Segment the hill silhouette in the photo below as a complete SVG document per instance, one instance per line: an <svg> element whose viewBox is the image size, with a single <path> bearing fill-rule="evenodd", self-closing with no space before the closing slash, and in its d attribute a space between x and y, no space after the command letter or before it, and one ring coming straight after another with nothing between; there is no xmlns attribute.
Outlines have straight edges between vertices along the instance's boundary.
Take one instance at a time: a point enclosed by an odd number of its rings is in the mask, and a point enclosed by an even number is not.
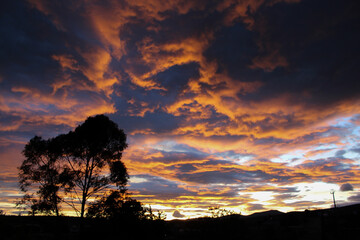
<svg viewBox="0 0 360 240"><path fill-rule="evenodd" d="M263 239L271 240L280 239L320 239L324 240L329 239L356 239L360 234L360 204L336 208L283 213L275 210L257 213L247 216L235 214L217 218L205 217L185 220L155 221L146 220L140 221L114 221L102 219L82 219L74 217L12 216L0 216L0 227L1 239L24 239L28 240L35 239L103 239L107 238L155 239Z"/></svg>

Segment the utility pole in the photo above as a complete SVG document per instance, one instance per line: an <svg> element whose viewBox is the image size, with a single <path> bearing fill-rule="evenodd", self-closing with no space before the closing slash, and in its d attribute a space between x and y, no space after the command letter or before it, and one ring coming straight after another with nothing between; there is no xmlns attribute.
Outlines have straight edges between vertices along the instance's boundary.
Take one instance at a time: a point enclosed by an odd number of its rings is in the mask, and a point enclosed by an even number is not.
<svg viewBox="0 0 360 240"><path fill-rule="evenodd" d="M330 194L334 195L333 196L334 209L335 207L336 209L335 195L335 191L333 190L331 190Z"/></svg>

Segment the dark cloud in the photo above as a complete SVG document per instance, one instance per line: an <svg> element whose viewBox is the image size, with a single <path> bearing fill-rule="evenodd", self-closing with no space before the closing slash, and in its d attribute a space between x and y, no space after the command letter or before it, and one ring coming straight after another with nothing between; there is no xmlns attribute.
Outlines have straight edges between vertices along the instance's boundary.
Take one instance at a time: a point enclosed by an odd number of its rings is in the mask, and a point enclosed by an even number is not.
<svg viewBox="0 0 360 240"><path fill-rule="evenodd" d="M185 181L204 184L209 184L220 183L227 184L236 183L240 175L237 171L229 171L225 172L221 171L205 171L207 172L193 173L189 174L185 173L179 173L177 177L179 179L183 181Z"/></svg>
<svg viewBox="0 0 360 240"><path fill-rule="evenodd" d="M193 164L189 163L185 164L181 163L184 161L190 162L188 161L202 160L208 156L208 154L203 153L199 151L186 151L179 149L175 148L165 147L167 146L161 147L161 144L160 147L166 149L164 150L161 149L152 151L154 153L161 153L161 156L156 156L148 158L147 162L170 163L175 163L173 164L179 163L179 165L174 165L174 167L169 167L173 170L176 168L181 168L185 169L196 168ZM138 161L143 161L142 159L138 159Z"/></svg>
<svg viewBox="0 0 360 240"><path fill-rule="evenodd" d="M177 210L175 210L172 215L173 217L178 218L183 218L186 216L182 214Z"/></svg>
<svg viewBox="0 0 360 240"><path fill-rule="evenodd" d="M341 185L340 190L341 191L353 191L353 186L349 183L345 183Z"/></svg>
<svg viewBox="0 0 360 240"><path fill-rule="evenodd" d="M265 206L261 204L248 203L247 206L248 204L247 211L253 212L252 211L266 210L267 209L263 207Z"/></svg>
<svg viewBox="0 0 360 240"><path fill-rule="evenodd" d="M254 32L247 29L245 24L241 23L237 23L232 26L223 28L216 33L216 37L209 48L205 51L205 55L210 61L215 60L219 63L219 67L218 72L226 72L234 79L244 81L252 81L259 80L260 74L251 70L248 67L251 63L253 57L255 57L258 51L258 48L255 41L257 34Z"/></svg>
<svg viewBox="0 0 360 240"><path fill-rule="evenodd" d="M347 200L351 202L360 202L360 193L356 193L356 194L349 197L348 198Z"/></svg>
<svg viewBox="0 0 360 240"><path fill-rule="evenodd" d="M359 4L355 2L334 1L330 3L324 0L320 1L315 1L304 0L297 4L277 4L270 7L262 7L254 14L255 24L254 30L260 33L258 40L264 51L271 51L275 48L290 63L287 67L273 70L273 72L265 73L266 77L264 88L252 95L253 99L261 99L268 98L274 95L290 92L292 95L291 99L296 103L300 102L305 103L307 107L328 106L343 100L348 100L359 97L359 90L360 86L358 80L360 71L356 66L360 59L358 44L360 35L354 30L359 28Z"/></svg>
<svg viewBox="0 0 360 240"><path fill-rule="evenodd" d="M353 148L351 149L350 150L350 151L360 154L360 148Z"/></svg>
<svg viewBox="0 0 360 240"><path fill-rule="evenodd" d="M207 171L192 173L178 173L177 178L183 181L205 184L220 184L251 183L255 181L260 182L266 182L270 180L279 182L283 182L289 179L291 177L286 175L282 176L275 174L269 174L263 171L258 170L252 171L248 171L240 169L230 168L223 167L225 168L220 169L216 171L211 170ZM200 165L202 169L206 169L206 165ZM224 166L223 164L218 166Z"/></svg>
<svg viewBox="0 0 360 240"><path fill-rule="evenodd" d="M12 189L17 187L18 185L18 178L14 176L2 176L0 179L0 186L5 192L5 189Z"/></svg>
<svg viewBox="0 0 360 240"><path fill-rule="evenodd" d="M274 137L266 137L268 138L255 139L255 143L260 145L277 144L288 143L292 140L288 140Z"/></svg>
<svg viewBox="0 0 360 240"><path fill-rule="evenodd" d="M342 156L347 152L344 150L339 150L335 153L335 157L340 158L344 157Z"/></svg>
<svg viewBox="0 0 360 240"><path fill-rule="evenodd" d="M156 80L157 81L168 90L166 96L168 96L172 94L178 94L182 92L187 86L189 79L194 78L196 79L199 78L199 70L198 72L199 67L198 63L192 63L180 65L176 65L171 67L164 71L159 73L152 78Z"/></svg>
<svg viewBox="0 0 360 240"><path fill-rule="evenodd" d="M286 194L280 194L275 196L275 199L278 200L282 201L285 200L293 199L297 197L298 197L298 195L289 193L284 193Z"/></svg>
<svg viewBox="0 0 360 240"><path fill-rule="evenodd" d="M0 73L2 80L0 83L0 94L5 97L9 98L20 99L23 95L22 88L32 88L41 94L52 92L50 85L61 71L56 61L51 58L52 54L60 53L65 49L63 41L64 37L49 20L36 10L28 9L28 4L24 1L13 1L2 4L0 23L1 27L0 34L2 36L0 40ZM24 115L17 112L18 108L24 108L19 104L13 103L10 108L0 114L10 119L19 118L23 119ZM42 114L47 110L43 109L37 112ZM13 121L6 124L11 125Z"/></svg>
<svg viewBox="0 0 360 240"><path fill-rule="evenodd" d="M178 187L178 184L174 182L157 176L145 175L136 175L131 177L139 177L145 179L145 181L137 183L136 182L130 183L129 191L135 190L139 192L143 195L155 195L160 199L167 199L176 197L181 196L193 195L193 193L182 188Z"/></svg>
<svg viewBox="0 0 360 240"><path fill-rule="evenodd" d="M303 164L298 165L301 168L307 168L312 169L310 168L315 168L319 170L330 171L334 173L345 173L350 175L348 176L354 175L350 173L352 172L346 172L347 170L351 170L351 164L345 161L344 162L342 158L329 158L325 159L317 159L314 161L308 161Z"/></svg>
<svg viewBox="0 0 360 240"><path fill-rule="evenodd" d="M288 193L297 193L301 191L296 187L282 187L280 188L275 189L279 192Z"/></svg>
<svg viewBox="0 0 360 240"><path fill-rule="evenodd" d="M120 128L123 128L128 134L136 130L145 130L149 129L156 133L166 133L177 128L180 124L181 118L165 112L159 109L152 112L146 112L143 117L141 116L129 116L126 112L126 108L120 107L116 107L120 110L117 114L112 115L112 119L118 123Z"/></svg>
<svg viewBox="0 0 360 240"><path fill-rule="evenodd" d="M196 170L198 169L191 164L181 164L178 168L179 171L183 173L186 173L191 172Z"/></svg>
<svg viewBox="0 0 360 240"><path fill-rule="evenodd" d="M298 200L300 201L296 201L289 203L287 203L287 206L290 206L295 207L301 209L312 209L317 205L322 205L327 203L329 202L323 201L308 201Z"/></svg>
<svg viewBox="0 0 360 240"><path fill-rule="evenodd" d="M4 85L9 84L7 87L32 87L44 92L48 93L52 91L51 85L62 76L62 70L58 62L53 56L58 55L70 54L80 64L85 64L84 60L75 50L76 48L91 49L93 44L85 38L80 38L75 34L81 29L85 29L84 27L76 28L76 25L81 21L78 19L71 22L72 17L62 16L70 22L69 25L75 28L74 32L60 30L48 16L34 8L26 1L11 1L2 6L2 17L0 21L2 37L0 41L0 46L7 46L0 49L0 72L2 76ZM77 72L71 72L73 80L87 81L85 77ZM87 84L92 84L88 81Z"/></svg>

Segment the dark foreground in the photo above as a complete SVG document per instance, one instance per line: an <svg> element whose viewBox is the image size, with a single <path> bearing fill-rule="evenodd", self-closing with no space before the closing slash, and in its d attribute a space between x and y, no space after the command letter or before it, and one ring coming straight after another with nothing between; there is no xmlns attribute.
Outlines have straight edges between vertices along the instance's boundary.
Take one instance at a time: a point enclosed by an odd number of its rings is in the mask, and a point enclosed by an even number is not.
<svg viewBox="0 0 360 240"><path fill-rule="evenodd" d="M110 239L221 239L264 239L268 240L277 239L324 239L357 239L360 235L360 204L340 208L299 212L282 213L277 211L270 211L247 216L233 215L220 218L202 218L187 220L159 221L113 221L97 219L82 219L71 217L34 217L0 216L0 239L9 240L15 239L30 240L35 239L39 240L44 239L97 239L101 240Z"/></svg>

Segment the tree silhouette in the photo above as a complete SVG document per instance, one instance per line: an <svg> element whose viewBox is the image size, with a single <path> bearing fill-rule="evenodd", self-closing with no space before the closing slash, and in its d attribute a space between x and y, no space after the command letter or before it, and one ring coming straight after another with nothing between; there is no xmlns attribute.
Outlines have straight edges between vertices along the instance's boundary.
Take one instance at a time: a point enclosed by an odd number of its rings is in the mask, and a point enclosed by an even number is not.
<svg viewBox="0 0 360 240"><path fill-rule="evenodd" d="M135 199L131 198L126 191L112 190L108 195L103 197L99 200L90 204L88 211L86 216L92 218L102 218L122 220L142 220L146 219L151 220L164 220L166 217L163 212L158 211L155 215L150 207L144 207L140 202Z"/></svg>
<svg viewBox="0 0 360 240"><path fill-rule="evenodd" d="M95 197L112 184L124 191L129 177L125 166L121 160L123 150L127 147L126 136L122 129L119 129L116 123L112 122L109 118L103 115L96 116L87 118L85 122L77 127L75 130L48 140L44 140L40 137L34 137L25 147L23 153L26 158L19 169L20 187L22 191L27 192L31 185L40 186L36 194L26 194L21 201L30 203L33 212L44 212L48 213L55 212L58 216L59 210L60 202L66 202L76 211L83 217L86 210L87 201L91 197ZM70 201L65 201L60 193L60 189L65 194ZM73 201L77 199L78 205Z"/></svg>
<svg viewBox="0 0 360 240"><path fill-rule="evenodd" d="M232 210L228 210L223 208L221 208L218 206L212 206L214 207L209 207L208 209L210 213L210 216L209 217L213 218L217 218L226 216L231 215L236 213Z"/></svg>
<svg viewBox="0 0 360 240"><path fill-rule="evenodd" d="M126 192L118 191L111 191L109 195L103 197L99 200L91 204L89 208L87 213L87 217L105 218L112 219L140 219L144 217L145 210L142 206L140 202L128 196Z"/></svg>
<svg viewBox="0 0 360 240"><path fill-rule="evenodd" d="M54 140L44 140L38 136L34 136L26 145L22 153L26 157L19 169L19 180L20 188L25 194L18 204L19 205L29 205L31 209L31 214L42 213L50 214L54 213L59 216L60 203L62 199L59 195L60 188L62 188L66 191L73 186L68 180L69 174L69 169L62 167L58 161L59 151L57 144ZM37 192L33 192L31 188L35 185L39 186Z"/></svg>
<svg viewBox="0 0 360 240"><path fill-rule="evenodd" d="M103 115L98 115L94 117L90 117L81 125L67 134L58 136L59 139L64 139L62 149L62 159L73 174L74 177L73 182L75 186L71 191L73 198L77 198L80 202L80 217L84 216L86 204L88 199L106 188L111 184L115 184L118 188L123 188L126 184L128 180L128 176L126 168L121 160L123 150L127 147L126 136L122 129L119 129L116 123L112 122L109 118ZM111 171L108 176L107 171ZM74 203L72 206L75 207Z"/></svg>

